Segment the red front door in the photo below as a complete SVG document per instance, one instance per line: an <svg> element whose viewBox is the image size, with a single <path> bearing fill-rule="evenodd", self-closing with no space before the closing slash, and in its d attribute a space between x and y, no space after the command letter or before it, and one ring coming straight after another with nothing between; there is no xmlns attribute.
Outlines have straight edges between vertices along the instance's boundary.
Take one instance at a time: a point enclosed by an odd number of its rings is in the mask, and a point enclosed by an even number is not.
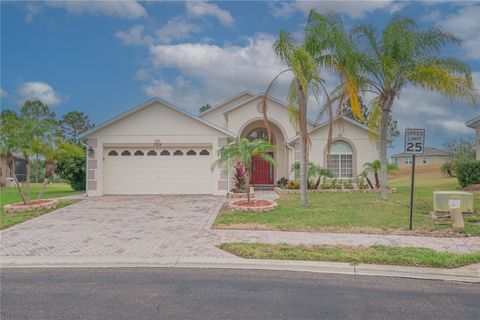
<svg viewBox="0 0 480 320"><path fill-rule="evenodd" d="M273 165L268 162L269 161L264 160L259 157L254 156L252 157L251 172L251 184L256 185L270 185L274 183ZM273 157L273 154L270 155Z"/></svg>

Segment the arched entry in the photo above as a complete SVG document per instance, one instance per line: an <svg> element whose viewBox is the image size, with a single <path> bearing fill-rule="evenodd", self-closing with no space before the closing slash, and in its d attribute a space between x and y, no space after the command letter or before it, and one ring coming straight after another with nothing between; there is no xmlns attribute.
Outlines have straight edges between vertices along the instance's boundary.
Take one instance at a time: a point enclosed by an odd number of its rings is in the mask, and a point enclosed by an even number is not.
<svg viewBox="0 0 480 320"><path fill-rule="evenodd" d="M285 139L282 130L274 123L270 123L271 129L271 142L277 146L277 150L271 153L271 156L276 160L276 165L273 165L266 161L258 157L253 157L250 170L250 183L255 186L270 185L274 185L276 180L283 176L286 176L285 169L287 161L285 150ZM252 140L260 139L267 140L268 138L268 133L264 125L263 120L256 120L246 125L241 131L240 137Z"/></svg>

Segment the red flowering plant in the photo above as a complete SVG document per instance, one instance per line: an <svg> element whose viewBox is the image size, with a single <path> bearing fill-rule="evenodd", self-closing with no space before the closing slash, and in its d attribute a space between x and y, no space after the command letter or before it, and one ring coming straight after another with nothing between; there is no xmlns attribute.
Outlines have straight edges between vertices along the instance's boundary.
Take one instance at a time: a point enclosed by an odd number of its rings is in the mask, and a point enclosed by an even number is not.
<svg viewBox="0 0 480 320"><path fill-rule="evenodd" d="M233 175L235 183L235 187L234 192L247 192L247 174L246 170L241 161L237 160L233 165Z"/></svg>

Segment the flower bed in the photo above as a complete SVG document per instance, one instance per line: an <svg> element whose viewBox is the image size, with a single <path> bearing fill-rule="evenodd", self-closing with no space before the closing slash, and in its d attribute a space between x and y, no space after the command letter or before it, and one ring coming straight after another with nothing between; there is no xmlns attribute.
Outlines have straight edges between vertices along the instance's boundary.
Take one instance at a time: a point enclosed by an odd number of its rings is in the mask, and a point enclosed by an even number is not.
<svg viewBox="0 0 480 320"><path fill-rule="evenodd" d="M52 209L56 208L57 202L59 201L51 199L47 199L49 200L35 200L30 202L30 204L25 204L22 202L12 204L8 204L4 206L4 212L9 213L23 212L41 210L48 209Z"/></svg>
<svg viewBox="0 0 480 320"><path fill-rule="evenodd" d="M309 189L308 192L311 193L365 193L377 193L381 191L380 189ZM300 189L284 189L277 187L275 187L273 191L279 195L286 194L291 194L300 193ZM387 193L396 193L396 188L389 188Z"/></svg>
<svg viewBox="0 0 480 320"><path fill-rule="evenodd" d="M248 211L261 212L270 211L276 208L277 207L277 203L275 201L262 199L255 199L257 200L252 200L249 202L245 200L239 200L232 202L228 204L228 208L233 211Z"/></svg>

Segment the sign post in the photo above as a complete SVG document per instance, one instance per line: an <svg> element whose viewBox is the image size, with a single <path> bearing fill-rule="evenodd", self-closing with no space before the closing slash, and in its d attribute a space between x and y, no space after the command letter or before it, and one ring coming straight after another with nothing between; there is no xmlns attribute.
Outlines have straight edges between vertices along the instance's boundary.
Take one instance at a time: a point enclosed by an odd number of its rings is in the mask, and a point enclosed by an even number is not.
<svg viewBox="0 0 480 320"><path fill-rule="evenodd" d="M416 154L424 154L425 140L425 129L405 129L405 137L404 154L412 154L412 158L411 165L412 163L411 178L410 205L410 211L409 230L413 230L413 207L414 185L415 172Z"/></svg>

